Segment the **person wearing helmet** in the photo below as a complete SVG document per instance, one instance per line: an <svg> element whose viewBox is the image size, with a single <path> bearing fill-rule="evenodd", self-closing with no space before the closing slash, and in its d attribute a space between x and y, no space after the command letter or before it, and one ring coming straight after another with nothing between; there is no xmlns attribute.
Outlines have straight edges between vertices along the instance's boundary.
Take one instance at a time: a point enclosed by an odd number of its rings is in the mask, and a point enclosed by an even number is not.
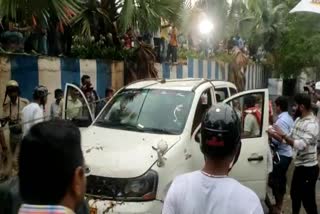
<svg viewBox="0 0 320 214"><path fill-rule="evenodd" d="M23 122L23 136L25 136L28 132L32 126L40 122L44 121L44 109L47 102L48 90L45 86L38 86L34 89L33 96L33 102L28 105L22 110Z"/></svg>
<svg viewBox="0 0 320 214"><path fill-rule="evenodd" d="M241 123L236 111L226 104L214 104L208 111L202 121L200 149L205 158L205 162L204 166L201 170L178 176L173 182L166 196L162 213L165 214L176 214L180 213L187 214L209 214L213 213L226 214L262 214L263 210L258 197L252 190L244 186L234 179L228 176L229 172L237 161L241 148Z"/></svg>
<svg viewBox="0 0 320 214"><path fill-rule="evenodd" d="M20 97L20 91L18 82L14 80L11 80L7 82L5 96L3 103L3 111L1 117L1 118L5 118L5 119L8 123L10 127L10 149L12 154L14 154L16 149L17 144L21 143L22 137L21 115L21 113L23 108L29 104L29 102L27 99Z"/></svg>

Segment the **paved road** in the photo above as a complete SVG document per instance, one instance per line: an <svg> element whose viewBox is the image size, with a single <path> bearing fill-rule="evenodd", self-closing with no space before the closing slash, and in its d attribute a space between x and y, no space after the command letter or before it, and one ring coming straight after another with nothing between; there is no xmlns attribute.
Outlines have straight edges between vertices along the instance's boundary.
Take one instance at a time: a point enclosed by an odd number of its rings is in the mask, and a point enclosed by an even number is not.
<svg viewBox="0 0 320 214"><path fill-rule="evenodd" d="M285 201L283 213L286 214L291 214L291 203L290 196L287 194L285 198ZM318 180L316 192L317 198L318 211L320 214L320 180ZM303 208L300 213L302 214L306 214L306 213Z"/></svg>

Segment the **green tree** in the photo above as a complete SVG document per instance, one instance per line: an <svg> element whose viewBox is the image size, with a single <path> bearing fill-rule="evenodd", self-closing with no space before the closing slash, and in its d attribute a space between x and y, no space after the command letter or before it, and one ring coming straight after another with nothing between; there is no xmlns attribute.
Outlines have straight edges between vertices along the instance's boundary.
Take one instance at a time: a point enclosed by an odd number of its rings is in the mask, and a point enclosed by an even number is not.
<svg viewBox="0 0 320 214"><path fill-rule="evenodd" d="M320 31L319 14L300 13L292 14L288 17L287 22L288 29L283 35L280 42L279 53L279 68L278 70L281 75L286 78L293 78L297 76L301 73L304 68L313 68L319 71L320 60L320 56L319 52L320 48Z"/></svg>
<svg viewBox="0 0 320 214"><path fill-rule="evenodd" d="M66 23L70 22L71 14L77 14L81 9L78 0L40 0L42 1L36 0L0 0L0 11L3 16L7 16L11 18L17 20L19 17L21 22L23 20L28 20L32 21L32 18L36 19L43 25L48 25L49 20L53 14L57 17L62 21Z"/></svg>

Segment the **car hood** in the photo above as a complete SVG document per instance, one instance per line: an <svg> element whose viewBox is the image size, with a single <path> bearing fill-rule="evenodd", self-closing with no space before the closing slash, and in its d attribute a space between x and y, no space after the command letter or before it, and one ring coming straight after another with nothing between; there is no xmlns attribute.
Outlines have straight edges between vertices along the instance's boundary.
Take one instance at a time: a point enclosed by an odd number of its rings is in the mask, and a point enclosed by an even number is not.
<svg viewBox="0 0 320 214"><path fill-rule="evenodd" d="M117 178L130 178L137 177L145 173L157 160L157 153L153 148L157 148L157 145L161 140L167 143L169 149L180 140L180 136L176 135L163 135L129 131L93 126L85 130L82 130L82 147L86 163L89 168L89 174L92 175Z"/></svg>

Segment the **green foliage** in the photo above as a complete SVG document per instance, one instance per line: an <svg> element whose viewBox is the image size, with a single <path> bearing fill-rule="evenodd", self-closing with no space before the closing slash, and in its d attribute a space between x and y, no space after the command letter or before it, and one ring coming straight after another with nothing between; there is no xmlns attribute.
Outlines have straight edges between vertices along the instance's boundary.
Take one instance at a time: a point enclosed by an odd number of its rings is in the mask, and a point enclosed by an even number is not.
<svg viewBox="0 0 320 214"><path fill-rule="evenodd" d="M164 18L168 20L173 23L178 20L184 4L184 0L134 0L136 1L128 0L124 0L121 6L121 11L119 19L119 29L123 32L130 27L135 27L143 31L156 32L161 24L161 18Z"/></svg>
<svg viewBox="0 0 320 214"><path fill-rule="evenodd" d="M285 77L294 77L299 75L304 68L311 67L319 67L320 60L320 56L319 52L320 48L320 37L319 14L312 14L303 13L299 14L293 14L288 18L287 22L288 26L288 30L284 33L281 39L281 43L279 51L279 62L278 69L281 74Z"/></svg>
<svg viewBox="0 0 320 214"><path fill-rule="evenodd" d="M61 20L67 23L71 18L70 14L72 13L76 14L81 10L79 1L77 0L17 0L0 0L0 9L1 15L11 17L15 19L27 20L30 24L32 21L32 17L36 17L39 22L44 25L48 25L49 19L51 14L53 14Z"/></svg>
<svg viewBox="0 0 320 214"><path fill-rule="evenodd" d="M107 39L106 37L100 36L99 40L97 42L94 37L88 37L74 36L73 39L73 43L71 52L73 57L89 59L99 59L118 60L122 60L132 58L134 53L135 49L126 50L124 49L118 49L114 47L106 47Z"/></svg>

